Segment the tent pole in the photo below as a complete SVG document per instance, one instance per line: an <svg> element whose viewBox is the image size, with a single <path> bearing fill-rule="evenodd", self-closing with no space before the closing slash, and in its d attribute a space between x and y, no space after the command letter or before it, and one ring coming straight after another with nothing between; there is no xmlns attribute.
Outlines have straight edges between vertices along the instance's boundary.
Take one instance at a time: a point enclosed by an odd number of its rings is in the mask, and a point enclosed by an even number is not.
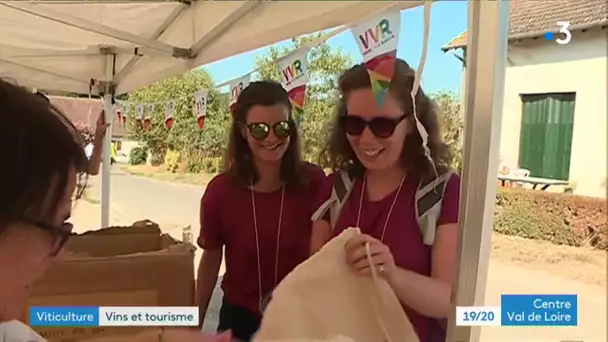
<svg viewBox="0 0 608 342"><path fill-rule="evenodd" d="M108 227L110 224L110 180L111 158L112 127L114 111L112 101L114 90L113 82L115 56L112 54L106 54L106 75L105 82L102 83L103 99L103 105L105 117L105 122L109 123L103 143L102 166L101 199L101 227Z"/></svg>
<svg viewBox="0 0 608 342"><path fill-rule="evenodd" d="M485 304L486 287L491 246L491 240L496 190L503 102L505 69L506 65L509 10L509 2L505 0L496 1L469 1L466 62L464 165L462 173L459 242L457 260L457 272L453 298L456 306L481 306ZM477 327L455 327L455 317L451 317L448 327L448 341L480 341L481 328Z"/></svg>
<svg viewBox="0 0 608 342"><path fill-rule="evenodd" d="M101 190L101 227L109 227L110 209L110 174L111 152L112 126L111 124L107 129L103 144L103 148ZM111 123L113 118L113 112L112 97L111 93L105 93L103 99L103 105L105 114L106 122Z"/></svg>

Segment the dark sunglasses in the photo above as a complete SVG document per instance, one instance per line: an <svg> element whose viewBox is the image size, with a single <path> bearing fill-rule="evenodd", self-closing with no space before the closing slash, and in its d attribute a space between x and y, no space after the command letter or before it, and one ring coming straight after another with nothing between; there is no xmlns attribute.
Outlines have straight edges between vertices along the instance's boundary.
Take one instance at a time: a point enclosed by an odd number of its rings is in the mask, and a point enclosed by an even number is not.
<svg viewBox="0 0 608 342"><path fill-rule="evenodd" d="M389 138L394 132L398 124L405 119L408 115L404 114L397 118L381 117L377 117L368 121L361 117L356 115L347 115L340 118L340 123L347 134L355 136L361 135L367 126L376 138Z"/></svg>
<svg viewBox="0 0 608 342"><path fill-rule="evenodd" d="M291 135L291 126L290 121L284 120L278 122L271 126L270 124L264 123L254 123L247 125L247 127L252 137L257 140L263 140L267 138L271 130L273 131L275 136L280 139L285 139Z"/></svg>
<svg viewBox="0 0 608 342"><path fill-rule="evenodd" d="M69 239L71 235L73 228L73 224L68 222L64 222L62 226L58 227L41 222L29 220L22 220L23 222L45 231L50 234L54 238L53 243L51 249L50 256L57 256Z"/></svg>

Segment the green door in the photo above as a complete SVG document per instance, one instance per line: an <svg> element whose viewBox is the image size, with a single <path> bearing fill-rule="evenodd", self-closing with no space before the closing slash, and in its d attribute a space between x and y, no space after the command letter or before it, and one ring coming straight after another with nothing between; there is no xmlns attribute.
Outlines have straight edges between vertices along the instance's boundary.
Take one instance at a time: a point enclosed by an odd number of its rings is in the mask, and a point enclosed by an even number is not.
<svg viewBox="0 0 608 342"><path fill-rule="evenodd" d="M564 180L568 180L570 163L575 101L575 93L553 93L551 94L529 94L521 95L522 103L522 115L519 150L519 167L530 170L531 176L536 177Z"/></svg>

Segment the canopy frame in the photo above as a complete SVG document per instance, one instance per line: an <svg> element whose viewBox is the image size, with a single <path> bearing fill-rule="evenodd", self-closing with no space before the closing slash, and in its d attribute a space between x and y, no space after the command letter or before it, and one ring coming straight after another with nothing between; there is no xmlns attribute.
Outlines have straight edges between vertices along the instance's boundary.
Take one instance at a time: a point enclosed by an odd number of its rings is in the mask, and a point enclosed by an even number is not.
<svg viewBox="0 0 608 342"><path fill-rule="evenodd" d="M148 38L151 40L157 40L188 8L192 4L189 2L185 3L182 3L171 12L165 19L162 24L158 26L154 33ZM114 78L115 82L120 82L124 77L136 64L142 56L138 51L135 51L133 56L130 58L122 69L118 71Z"/></svg>
<svg viewBox="0 0 608 342"><path fill-rule="evenodd" d="M159 51L169 55L174 55L178 48L158 41L154 39L147 39L140 36L99 24L94 23L90 21L75 17L31 3L23 2L4 2L0 4L1 5L42 18L68 26L78 28L82 30L99 34L108 37L131 43Z"/></svg>
<svg viewBox="0 0 608 342"><path fill-rule="evenodd" d="M496 1L468 1L468 35L466 59L467 63L464 106L465 122L463 154L464 158L461 187L459 241L458 247L456 280L453 290L453 301L456 306L484 306L491 247L491 241L497 182L496 176L499 162L499 153L507 51L507 42L509 19L509 2L505 0ZM448 341L480 341L481 327L455 326L455 318L451 317L448 326Z"/></svg>
<svg viewBox="0 0 608 342"><path fill-rule="evenodd" d="M110 227L110 214L111 210L110 197L111 152L112 132L112 125L110 124L107 129L103 143L102 162L101 201L101 227ZM100 84L103 90L103 105L105 118L105 122L112 123L114 111L113 107L114 93L114 85L115 59L113 54L109 53L106 56L106 77L107 81Z"/></svg>

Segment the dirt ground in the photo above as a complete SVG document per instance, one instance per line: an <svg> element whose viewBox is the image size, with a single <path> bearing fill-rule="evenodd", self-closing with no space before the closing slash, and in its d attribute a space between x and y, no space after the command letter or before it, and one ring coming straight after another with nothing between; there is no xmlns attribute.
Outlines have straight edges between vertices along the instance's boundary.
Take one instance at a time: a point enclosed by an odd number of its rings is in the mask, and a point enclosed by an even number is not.
<svg viewBox="0 0 608 342"><path fill-rule="evenodd" d="M607 284L607 257L606 252L590 249L556 245L548 242L524 239L516 237L494 234L492 246L492 259L509 265L524 267L529 270L540 270L574 280L601 286L605 288Z"/></svg>

